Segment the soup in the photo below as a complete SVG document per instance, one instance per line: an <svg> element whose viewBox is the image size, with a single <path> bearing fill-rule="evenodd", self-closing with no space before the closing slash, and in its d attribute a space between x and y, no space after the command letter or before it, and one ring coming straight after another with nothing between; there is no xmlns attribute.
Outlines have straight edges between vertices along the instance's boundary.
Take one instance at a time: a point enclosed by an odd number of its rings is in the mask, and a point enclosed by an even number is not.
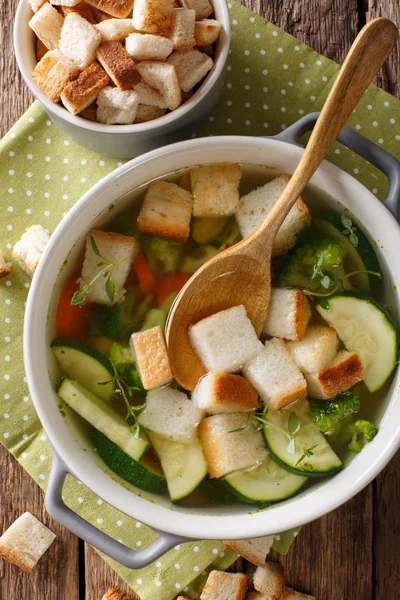
<svg viewBox="0 0 400 600"><path fill-rule="evenodd" d="M274 245L273 284L269 314L259 339L242 305L230 308L198 322L190 330L192 345L208 371L191 395L173 381L163 334L167 316L176 295L201 265L254 230L277 200L289 177L275 177L268 169L227 163L187 170L150 183L138 201L99 230L93 229L87 234L86 245L59 297L56 324L57 337L51 345L63 375L58 388L59 398L84 420L92 446L110 470L139 490L169 497L172 502L194 507L239 502L265 507L294 495L317 478L331 476L376 436L376 408L397 362L397 335L394 323L384 307L380 266L372 243L346 211L325 209L333 202L309 192L299 199L282 226Z"/></svg>

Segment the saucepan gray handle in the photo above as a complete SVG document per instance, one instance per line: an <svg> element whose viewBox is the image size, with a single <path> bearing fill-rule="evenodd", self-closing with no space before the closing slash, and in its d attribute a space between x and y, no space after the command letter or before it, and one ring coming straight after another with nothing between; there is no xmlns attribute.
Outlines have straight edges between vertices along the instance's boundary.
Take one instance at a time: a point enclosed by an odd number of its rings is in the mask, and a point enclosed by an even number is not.
<svg viewBox="0 0 400 600"><path fill-rule="evenodd" d="M338 141L359 155L387 175L389 182L389 192L384 204L398 221L400 217L400 162L390 154L364 136L345 125L338 136ZM274 138L294 144L299 145L298 141L301 136L313 129L320 113L316 112L305 116L276 136Z"/></svg>
<svg viewBox="0 0 400 600"><path fill-rule="evenodd" d="M45 498L45 505L48 512L52 517L67 529L111 558L126 567L133 569L137 569L145 567L164 554L177 544L188 541L188 539L157 531L160 537L146 549L135 551L114 539L87 522L64 504L62 497L62 489L66 476L70 472L62 460L53 449L53 461Z"/></svg>

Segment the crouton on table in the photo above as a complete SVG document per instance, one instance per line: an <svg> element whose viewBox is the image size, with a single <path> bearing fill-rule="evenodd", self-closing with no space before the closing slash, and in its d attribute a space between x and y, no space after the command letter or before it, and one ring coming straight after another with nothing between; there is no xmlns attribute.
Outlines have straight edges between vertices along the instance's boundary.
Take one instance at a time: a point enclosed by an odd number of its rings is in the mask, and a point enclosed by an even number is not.
<svg viewBox="0 0 400 600"><path fill-rule="evenodd" d="M309 302L304 294L298 290L291 290L280 288L272 288L269 308L267 317L262 331L269 336L283 338L289 340L301 340L311 317L311 310Z"/></svg>
<svg viewBox="0 0 400 600"><path fill-rule="evenodd" d="M204 53L194 48L190 48L185 50L177 50L170 54L167 60L167 62L175 67L182 91L187 92L191 90L196 84L200 82L211 69L213 65L213 59Z"/></svg>
<svg viewBox="0 0 400 600"><path fill-rule="evenodd" d="M290 588L285 588L287 589L283 592L279 598L279 600L315 600L317 599L313 596L307 594L301 593Z"/></svg>
<svg viewBox="0 0 400 600"><path fill-rule="evenodd" d="M335 357L330 364L317 373L305 373L308 389L308 393L310 397L318 399L330 399L343 392L364 379L364 371L358 354L354 352L349 352L344 350L337 353Z"/></svg>
<svg viewBox="0 0 400 600"><path fill-rule="evenodd" d="M334 358L338 350L339 341L335 329L326 325L314 324L310 324L306 330L303 339L296 341L291 341L287 342L287 347L296 363L302 372L307 372L316 373L329 365Z"/></svg>
<svg viewBox="0 0 400 600"><path fill-rule="evenodd" d="M81 276L79 281L81 290L89 283L90 283L99 272L106 267L98 264L102 260L95 251L93 247L92 237L98 250L103 257L111 261L119 261L115 265L112 271L112 278L115 288L115 295L113 300L110 299L106 290L106 277L99 277L90 287L86 297L89 301L100 304L111 305L122 300L125 292L124 286L133 262L140 249L139 244L135 238L115 233L91 229L86 238L86 247Z"/></svg>
<svg viewBox="0 0 400 600"><path fill-rule="evenodd" d="M4 559L17 566L29 574L55 539L55 534L51 531L30 513L26 512L18 518L0 538L0 554Z"/></svg>
<svg viewBox="0 0 400 600"><path fill-rule="evenodd" d="M108 76L98 63L93 63L82 72L78 78L68 84L64 89L61 95L61 99L65 107L73 114L78 114L94 102L101 91L106 87L109 82Z"/></svg>
<svg viewBox="0 0 400 600"><path fill-rule="evenodd" d="M174 8L173 11L172 25L170 37L174 49L186 49L194 47L196 44L195 35L195 23L196 15L194 10L183 8Z"/></svg>
<svg viewBox="0 0 400 600"><path fill-rule="evenodd" d="M148 188L137 221L138 227L141 232L146 234L175 240L179 242L185 242L189 236L192 207L192 197L190 193L173 183L162 181L153 181Z"/></svg>
<svg viewBox="0 0 400 600"><path fill-rule="evenodd" d="M132 596L117 588L108 588L107 592L105 594L102 599L103 600L134 600L136 599Z"/></svg>
<svg viewBox="0 0 400 600"><path fill-rule="evenodd" d="M139 96L135 91L131 90L122 91L117 88L109 87L105 87L99 94L97 98L97 119L99 123L114 124L131 124L135 121L139 102Z"/></svg>
<svg viewBox="0 0 400 600"><path fill-rule="evenodd" d="M220 33L221 25L218 21L211 19L206 19L195 22L195 42L197 46L208 46L214 43L217 39Z"/></svg>
<svg viewBox="0 0 400 600"><path fill-rule="evenodd" d="M137 68L144 81L150 86L159 91L163 96L167 106L170 110L174 110L182 103L182 94L176 70L174 66L169 64L155 61L144 61L137 64Z"/></svg>
<svg viewBox="0 0 400 600"><path fill-rule="evenodd" d="M249 580L249 576L239 573L229 573L217 571L210 571L206 584L200 596L200 600L244 600L246 595Z"/></svg>
<svg viewBox="0 0 400 600"><path fill-rule="evenodd" d="M96 9L100 11L110 15L113 17L124 19L131 13L134 3L134 0L87 0L88 3Z"/></svg>
<svg viewBox="0 0 400 600"><path fill-rule="evenodd" d="M197 428L205 413L192 403L185 393L169 387L164 387L147 392L146 400L146 407L140 414L138 418L139 422L144 428L161 436L169 440L185 444L189 444L194 443L197 439Z"/></svg>
<svg viewBox="0 0 400 600"><path fill-rule="evenodd" d="M274 412L291 404L305 397L307 390L306 380L294 361L282 339L274 338L266 342L264 348L253 358L246 363L243 369L244 374L258 391L263 401L270 410Z"/></svg>
<svg viewBox="0 0 400 600"><path fill-rule="evenodd" d="M207 369L215 373L227 373L241 370L244 364L257 354L263 348L262 344L258 339L257 335L243 305L239 305L212 315L191 326L189 335L192 346Z"/></svg>
<svg viewBox="0 0 400 600"><path fill-rule="evenodd" d="M257 591L262 593L264 596L270 600L278 600L285 589L285 577L283 568L280 563L276 562L267 561L264 567L258 567L253 575L253 581L254 587Z"/></svg>
<svg viewBox="0 0 400 600"><path fill-rule="evenodd" d="M239 164L222 164L195 168L190 170L191 185L194 199L193 215L197 217L206 217L229 216L235 213L239 202L239 186L241 175L241 168Z"/></svg>
<svg viewBox="0 0 400 600"><path fill-rule="evenodd" d="M135 28L133 26L132 19L123 19L111 18L101 22L96 25L96 28L101 34L103 41L122 41L127 38L130 34L135 32Z"/></svg>
<svg viewBox="0 0 400 600"><path fill-rule="evenodd" d="M171 40L157 35L151 34L131 33L126 40L126 51L135 61L165 60L169 54L173 51L173 46Z"/></svg>
<svg viewBox="0 0 400 600"><path fill-rule="evenodd" d="M231 412L246 411L256 409L258 405L258 393L249 381L238 375L223 373L209 373L200 379L195 389L192 393L192 399L195 404L209 414L227 413Z"/></svg>
<svg viewBox="0 0 400 600"><path fill-rule="evenodd" d="M260 224L279 198L291 177L283 175L241 197L238 209L236 213L236 217L242 237L245 237L252 233ZM311 220L311 216L308 207L300 196L288 214L279 230L273 245L273 255L283 254L293 247L296 241L297 234L306 226L310 224Z"/></svg>
<svg viewBox="0 0 400 600"><path fill-rule="evenodd" d="M209 473L211 478L219 478L238 470L249 469L261 464L268 454L265 445L262 433L251 426L241 429L247 423L247 414L238 412L229 414L218 414L205 418L198 427L198 433L202 446Z"/></svg>
<svg viewBox="0 0 400 600"><path fill-rule="evenodd" d="M132 334L130 344L143 385L146 390L150 390L161 386L171 381L172 377L168 355L163 333L161 327L157 326L145 331Z"/></svg>
<svg viewBox="0 0 400 600"><path fill-rule="evenodd" d="M41 7L34 15L29 22L29 27L33 30L36 35L49 50L56 49L59 45L60 37L64 21L63 17L60 14L49 2L45 2Z"/></svg>
<svg viewBox="0 0 400 600"><path fill-rule="evenodd" d="M61 31L59 47L60 51L76 63L79 68L83 70L93 63L96 57L96 51L102 40L100 32L91 24L77 13L71 12L65 18L63 26Z"/></svg>
<svg viewBox="0 0 400 600"><path fill-rule="evenodd" d="M133 10L133 24L136 29L143 32L168 37L170 33L172 25L172 17L174 5L174 0L135 0Z"/></svg>
<svg viewBox="0 0 400 600"><path fill-rule="evenodd" d="M122 91L132 89L141 79L134 62L120 42L114 41L108 41L102 43L97 50L96 56L101 65L117 87Z"/></svg>
<svg viewBox="0 0 400 600"><path fill-rule="evenodd" d="M183 3L186 8L195 10L196 14L196 19L199 20L206 18L211 15L213 11L213 7L211 5L208 0L183 0Z"/></svg>
<svg viewBox="0 0 400 600"><path fill-rule="evenodd" d="M12 269L8 266L5 260L2 252L0 248L0 279L5 277L11 274L12 273Z"/></svg>
<svg viewBox="0 0 400 600"><path fill-rule="evenodd" d="M42 226L38 225L33 225L27 229L18 242L14 245L12 253L13 258L24 271L32 278L40 259L49 240L49 236Z"/></svg>
<svg viewBox="0 0 400 600"><path fill-rule="evenodd" d="M248 561L260 567L264 567L266 563L266 557L270 550L275 537L272 535L270 536L266 536L254 539L222 541L230 549L240 555Z"/></svg>

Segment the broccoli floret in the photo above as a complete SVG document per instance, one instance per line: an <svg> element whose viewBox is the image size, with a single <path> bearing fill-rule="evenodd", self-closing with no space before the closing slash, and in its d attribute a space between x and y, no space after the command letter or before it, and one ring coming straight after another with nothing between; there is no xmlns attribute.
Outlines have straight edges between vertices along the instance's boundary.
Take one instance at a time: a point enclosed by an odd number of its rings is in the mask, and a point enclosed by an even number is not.
<svg viewBox="0 0 400 600"><path fill-rule="evenodd" d="M314 424L320 431L329 435L334 432L339 421L350 415L358 412L360 408L360 404L359 395L356 389L353 388L337 396L332 401L325 401L315 402L312 407L312 417Z"/></svg>
<svg viewBox="0 0 400 600"><path fill-rule="evenodd" d="M111 338L120 338L122 331L121 310L121 306L117 304L110 306L99 306L96 308L95 319L95 330L97 334Z"/></svg>
<svg viewBox="0 0 400 600"><path fill-rule="evenodd" d="M209 245L205 246L198 246L194 252L190 255L184 257L180 268L180 272L191 274L195 273L200 267L218 253L218 249L213 246Z"/></svg>
<svg viewBox="0 0 400 600"><path fill-rule="evenodd" d="M177 295L177 292L172 292L167 298L163 304L158 308L154 308L148 311L142 326L141 331L145 331L146 330L156 326L160 326L162 330L164 330L169 311Z"/></svg>
<svg viewBox="0 0 400 600"><path fill-rule="evenodd" d="M377 433L377 429L373 423L369 421L363 420L357 420L350 428L352 435L352 440L348 445L348 449L353 452L358 453L363 449L365 445L369 443L373 440Z"/></svg>
<svg viewBox="0 0 400 600"><path fill-rule="evenodd" d="M138 209L133 212L131 211L122 213L115 217L110 226L110 230L117 233L128 236L133 236L138 238L142 235L138 229L137 224Z"/></svg>
<svg viewBox="0 0 400 600"><path fill-rule="evenodd" d="M125 347L117 343L113 343L110 348L109 353L109 359L111 363L119 372L124 370L127 366L133 364L134 361L132 353L129 347Z"/></svg>
<svg viewBox="0 0 400 600"><path fill-rule="evenodd" d="M311 241L303 243L296 248L294 254L301 263L312 266L317 263L321 256L323 257L323 267L327 267L336 266L342 263L344 256L344 252L341 245L334 237L324 236L325 237L316 238Z"/></svg>
<svg viewBox="0 0 400 600"><path fill-rule="evenodd" d="M153 300L153 296L149 295L139 301L140 293L138 289L129 287L122 303L109 306L100 306L96 308L94 323L94 334L101 335L111 338L124 339L128 339L133 332L139 330L145 316Z"/></svg>
<svg viewBox="0 0 400 600"><path fill-rule="evenodd" d="M183 244L162 238L156 237L150 237L143 241L143 249L152 272L162 271L166 273L172 273L177 271L182 256L183 248Z"/></svg>

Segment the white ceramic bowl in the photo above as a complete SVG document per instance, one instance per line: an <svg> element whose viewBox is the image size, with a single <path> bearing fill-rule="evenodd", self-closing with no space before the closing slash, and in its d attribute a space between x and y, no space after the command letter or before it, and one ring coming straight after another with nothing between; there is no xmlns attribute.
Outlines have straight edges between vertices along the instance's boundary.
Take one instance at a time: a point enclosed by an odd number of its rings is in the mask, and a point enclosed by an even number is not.
<svg viewBox="0 0 400 600"><path fill-rule="evenodd" d="M100 226L127 206L149 181L180 169L202 164L237 161L271 167L279 172L293 172L303 152L301 148L279 140L237 136L198 139L179 143L149 153L126 164L102 180L83 196L63 220L53 235L33 279L26 310L24 342L25 366L33 402L53 447L65 463L67 469L107 502L123 512L159 530L180 536L198 539L239 539L275 534L311 521L336 508L361 490L383 469L400 445L400 407L399 374L395 375L384 400L377 409L376 418L380 424L378 436L339 473L330 478L315 481L312 486L295 497L258 513L257 507L238 504L221 508L191 509L172 505L167 499L141 492L141 497L122 487L103 472L100 458L92 451L78 422L73 416L65 419L58 409L55 384L58 372L48 345L54 337L54 311L57 294L77 253L82 249L86 232L95 225ZM353 213L377 243L376 247L385 275L386 294L390 295L395 315L399 316L400 298L398 291L400 282L400 264L398 258L400 227L394 218L376 197L351 176L325 160L312 179L311 188L324 194L326 204L337 210L337 200ZM68 256L67 266L62 266Z"/></svg>
<svg viewBox="0 0 400 600"><path fill-rule="evenodd" d="M218 100L221 91L230 42L230 18L226 0L211 0L216 18L222 25L220 35L217 41L213 67L193 96L178 108L157 119L145 123L129 125L109 125L92 122L77 115L73 115L61 104L56 104L49 100L33 80L31 75L36 63L35 43L36 37L27 24L33 15L28 0L20 0L16 15L14 30L14 47L18 65L26 84L52 120L59 129L79 144L102 154L118 157L131 158L158 147L189 137L194 130L195 125L212 111Z"/></svg>

